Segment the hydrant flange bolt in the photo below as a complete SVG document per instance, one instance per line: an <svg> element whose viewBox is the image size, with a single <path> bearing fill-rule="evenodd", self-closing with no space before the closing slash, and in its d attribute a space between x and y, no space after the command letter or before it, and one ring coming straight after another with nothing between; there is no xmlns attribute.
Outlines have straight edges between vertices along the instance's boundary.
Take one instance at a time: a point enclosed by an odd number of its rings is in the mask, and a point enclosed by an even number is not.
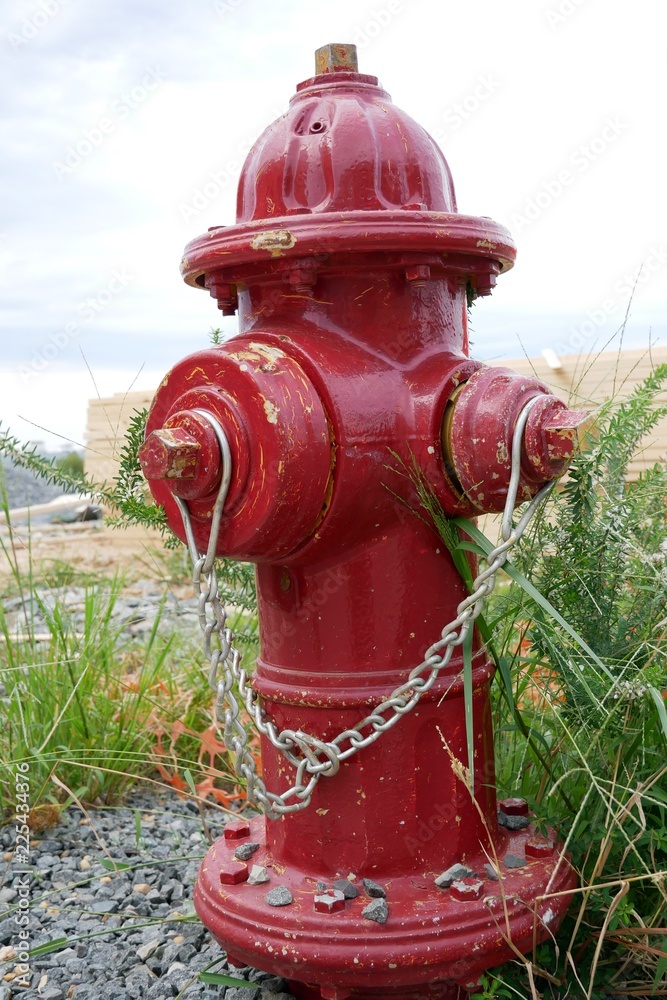
<svg viewBox="0 0 667 1000"><path fill-rule="evenodd" d="M223 316L230 316L235 315L238 307L238 298L236 286L229 283L228 281L221 279L219 273L206 276L205 285L209 290L211 296L217 300L218 307L222 312Z"/></svg>
<svg viewBox="0 0 667 1000"><path fill-rule="evenodd" d="M320 912L332 913L344 910L345 906L345 897L342 891L335 890L314 896L314 907L315 911Z"/></svg>
<svg viewBox="0 0 667 1000"><path fill-rule="evenodd" d="M451 895L456 899L462 901L481 899L484 893L484 883L478 879L469 877L464 879L456 880L452 883L450 890Z"/></svg>
<svg viewBox="0 0 667 1000"><path fill-rule="evenodd" d="M225 840L237 840L249 837L250 835L250 827L248 822L244 821L233 821L226 824L224 828L224 836Z"/></svg>
<svg viewBox="0 0 667 1000"><path fill-rule="evenodd" d="M526 857L539 858L549 857L554 853L555 847L554 843L551 839L533 838L525 842L525 851Z"/></svg>
<svg viewBox="0 0 667 1000"><path fill-rule="evenodd" d="M347 1000L351 995L349 991L343 988L332 986L320 985L320 994L323 1000Z"/></svg>
<svg viewBox="0 0 667 1000"><path fill-rule="evenodd" d="M300 267L295 267L289 273L289 283L297 294L311 296L316 279L316 273L312 268Z"/></svg>
<svg viewBox="0 0 667 1000"><path fill-rule="evenodd" d="M413 265L405 269L405 278L412 288L424 288L431 274L431 269L429 265Z"/></svg>
<svg viewBox="0 0 667 1000"><path fill-rule="evenodd" d="M219 880L221 884L228 885L233 885L242 883L248 880L249 872L248 865L240 862L229 861L220 868Z"/></svg>
<svg viewBox="0 0 667 1000"><path fill-rule="evenodd" d="M529 809L527 801L525 799L517 797L512 797L497 801L498 809L509 816L527 816Z"/></svg>

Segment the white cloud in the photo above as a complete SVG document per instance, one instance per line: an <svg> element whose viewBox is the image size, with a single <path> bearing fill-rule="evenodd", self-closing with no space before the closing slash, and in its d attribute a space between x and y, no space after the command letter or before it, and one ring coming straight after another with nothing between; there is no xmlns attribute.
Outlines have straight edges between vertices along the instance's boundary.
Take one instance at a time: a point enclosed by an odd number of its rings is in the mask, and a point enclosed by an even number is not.
<svg viewBox="0 0 667 1000"><path fill-rule="evenodd" d="M440 132L463 212L507 221L570 164L574 181L516 236L520 253L515 270L501 279L493 297L476 305L474 341L479 356L519 354L517 331L536 353L584 323L589 312L601 309L619 277L636 271L667 229L667 208L663 198L662 35L645 27L655 20L650 0L571 1L567 18L552 24L561 0L480 0L447 4L434 0L296 0L279 5L267 0L201 0L196 9L177 0L100 0L87 4L49 0L8 1L0 14L0 140L5 151L0 270L3 386L8 389L0 415L17 429L16 412L50 421L43 400L58 398L48 388L69 379L66 406L53 409L71 436L81 436L90 387L79 345L112 391L120 391L142 362L156 374L206 342L207 329L220 319L209 297L184 286L177 269L184 243L214 224L230 224L235 214L235 183L225 184L195 218L179 209L214 172L229 171L247 146L287 103L296 83L312 73L314 48L331 40L360 42L360 71L376 74L398 103L430 131ZM83 301L100 293L118 267L126 267L134 279L57 357L58 371L43 372L40 390L23 387L22 406L12 394L19 370L76 315ZM634 319L625 342L643 344L665 315L667 269L660 269L636 290ZM628 126L586 169L573 167L572 156L616 116ZM113 125L72 170L58 179L51 164L98 127L103 117ZM9 40L45 6L56 11L18 48ZM132 94L155 66L164 78L131 108ZM621 298L596 331L603 340L617 321ZM496 81L473 107L482 78Z"/></svg>

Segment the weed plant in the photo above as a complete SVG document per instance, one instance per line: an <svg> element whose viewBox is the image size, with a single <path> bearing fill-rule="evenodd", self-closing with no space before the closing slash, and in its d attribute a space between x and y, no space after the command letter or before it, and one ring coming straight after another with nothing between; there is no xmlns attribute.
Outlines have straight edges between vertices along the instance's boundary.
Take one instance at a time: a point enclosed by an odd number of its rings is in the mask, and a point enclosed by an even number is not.
<svg viewBox="0 0 667 1000"><path fill-rule="evenodd" d="M667 545L667 464L647 468L634 483L627 482L628 465L666 409L655 406L655 397L667 381L667 366L662 366L623 403L608 401L597 414L598 439L573 461L567 480L532 524L513 554L508 577L492 598L482 626L499 669L494 694L498 794L523 796L542 824L557 827L580 877L580 887L555 941L537 948L524 966L515 962L485 976L478 997L536 997L536 982L546 996L667 996ZM457 519L459 527L485 552L492 547L473 526ZM451 546L451 522L443 523L436 513L436 523Z"/></svg>
<svg viewBox="0 0 667 1000"><path fill-rule="evenodd" d="M38 572L31 557L24 573L17 552L17 532L12 523L5 490L0 489L0 504L6 520L0 546L10 576L3 583L3 601L0 607L0 817L10 814L14 800L14 774L18 764L30 764L33 813L29 820L37 827L49 817L57 818L58 808L69 801L109 805L119 802L138 781L161 781L225 805L242 793L230 771L224 745L215 739L207 672L197 627L166 629L163 604L149 632L135 638L127 634L117 607L124 583L122 576L104 579L57 560ZM247 567L230 566L219 589L233 609L231 619L242 649L253 650L255 642L254 585ZM166 581L182 582L188 573L175 549L163 557ZM53 478L61 474L54 464L27 450L24 464ZM66 589L77 586L83 593L76 617L67 603ZM6 597L19 598L19 621L5 610ZM132 510L133 520L145 523L138 500ZM30 545L30 526L20 529L21 543ZM114 484L122 498L117 507L122 513L123 489Z"/></svg>
<svg viewBox="0 0 667 1000"><path fill-rule="evenodd" d="M568 915L555 938L525 958L484 975L476 998L558 996L667 996L667 601L667 466L658 464L628 485L627 466L664 411L653 403L667 376L663 366L623 403L609 402L598 412L598 438L589 451L575 458L567 480L529 528L479 626L499 670L493 692L498 793L525 797L541 824L558 828L581 880ZM184 656L155 632L138 652L140 678L130 692L112 614L118 584L112 584L104 596L90 591L82 634L75 636L57 607L47 616L50 638L46 646L12 637L0 618L7 682L0 736L0 761L37 763L46 783L56 767L64 785L89 798L120 795L148 768L150 720L165 695L172 718L192 720L209 699L199 663L178 690L194 686L203 696L188 694L184 704L170 687L168 666ZM76 486L117 510L121 523L146 523L167 531L162 511L148 505L136 458L146 416L137 414L124 451L119 480L109 489L76 478ZM422 504L470 583L469 551L484 556L493 546L469 521L446 518L421 478L415 477ZM251 641L256 627L253 582L249 568L225 564L220 573L229 598L240 608ZM40 474L58 478L66 475L5 434L0 450ZM199 759L192 745L178 766L195 767Z"/></svg>

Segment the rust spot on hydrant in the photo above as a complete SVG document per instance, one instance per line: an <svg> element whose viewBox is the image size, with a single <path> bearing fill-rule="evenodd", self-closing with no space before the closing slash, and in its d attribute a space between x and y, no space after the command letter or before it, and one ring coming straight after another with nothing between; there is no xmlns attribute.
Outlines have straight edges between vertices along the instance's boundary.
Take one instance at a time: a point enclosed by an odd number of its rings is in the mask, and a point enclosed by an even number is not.
<svg viewBox="0 0 667 1000"><path fill-rule="evenodd" d="M273 257L278 257L282 256L285 250L290 249L295 245L297 241L295 236L289 230L274 230L259 234L253 238L250 245L255 250L265 250Z"/></svg>

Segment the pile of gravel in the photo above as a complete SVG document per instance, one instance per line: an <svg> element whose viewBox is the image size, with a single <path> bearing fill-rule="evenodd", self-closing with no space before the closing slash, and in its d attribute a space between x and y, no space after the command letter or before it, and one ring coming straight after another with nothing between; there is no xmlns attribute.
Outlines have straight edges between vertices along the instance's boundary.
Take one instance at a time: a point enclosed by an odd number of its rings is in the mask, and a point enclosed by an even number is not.
<svg viewBox="0 0 667 1000"><path fill-rule="evenodd" d="M6 458L1 460L3 470L8 501L10 510L48 502L63 494L62 487L47 482L37 477L30 471L16 466Z"/></svg>
<svg viewBox="0 0 667 1000"><path fill-rule="evenodd" d="M152 631L159 616L158 630L169 632L177 627L198 640L197 601L190 585L169 590L162 584L147 580L141 580L125 587L114 603L112 622L125 637L137 637ZM85 621L85 608L89 593L85 587L75 586L52 587L38 585L19 596L4 600L3 605L8 632L13 636L29 633L34 634L48 631L45 614L57 606L66 616L68 622L75 631L82 629ZM104 600L103 580L96 588L99 602Z"/></svg>
<svg viewBox="0 0 667 1000"><path fill-rule="evenodd" d="M38 836L30 853L29 942L31 949L59 938L68 938L60 950L31 960L30 987L12 986L13 947L18 947L17 920L21 881L13 854L15 835L13 824L0 832L5 875L0 892L0 1000L158 1000L175 997L238 1000L291 1000L284 980L256 970L229 968L223 953L194 914L192 895L199 865L208 845L196 804L171 798L161 801L142 793L131 796L126 807L91 811L94 829L75 807L69 810L59 825ZM205 985L197 980L198 973L215 961L210 971L248 980L248 988ZM222 835L221 812L207 810L207 822L214 838ZM131 867L116 872L100 863L109 858Z"/></svg>

